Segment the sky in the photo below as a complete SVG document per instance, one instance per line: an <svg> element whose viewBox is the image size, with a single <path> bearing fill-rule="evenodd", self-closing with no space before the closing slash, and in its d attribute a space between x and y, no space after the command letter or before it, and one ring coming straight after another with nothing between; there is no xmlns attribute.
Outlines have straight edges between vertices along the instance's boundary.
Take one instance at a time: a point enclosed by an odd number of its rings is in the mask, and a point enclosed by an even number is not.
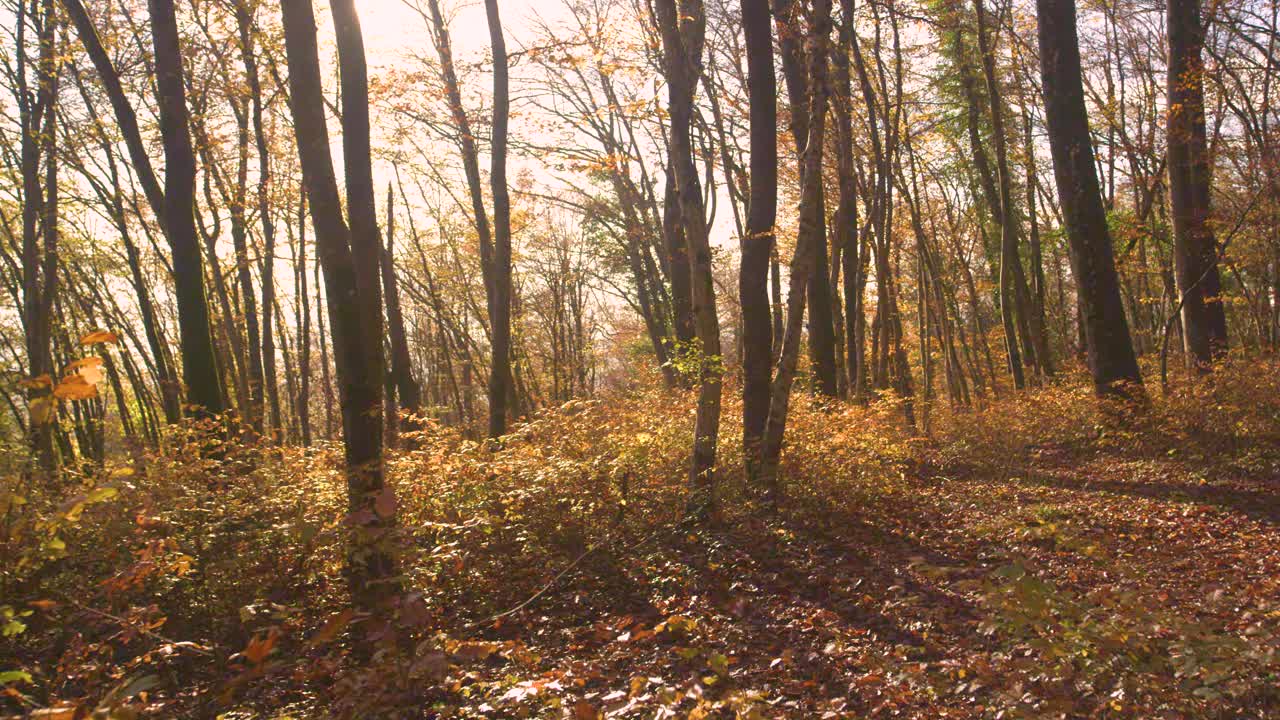
<svg viewBox="0 0 1280 720"><path fill-rule="evenodd" d="M376 76L379 69L403 68L405 59L413 55L436 58L430 33L415 5L427 9L426 0L357 0L371 73ZM572 17L565 4L575 0L498 0L508 52L514 53L535 43L539 28L545 25L556 29ZM440 0L449 28L454 56L459 66L488 58L490 43L488 26L482 0ZM713 245L730 246L735 244L730 201L724 188L717 186L717 210L711 232ZM540 184L550 184L538 190L554 194L556 181L539 159L513 155L509 159L509 175L514 178L522 171L530 171ZM511 128L513 138L529 131L529 125L514 116ZM328 20L325 0L317 0L318 18L322 23ZM513 95L519 95L518 80L513 74ZM340 138L335 137L334 153L341 153ZM375 168L375 174L388 175L388 167ZM487 73L480 82L490 82ZM487 155L480 162L487 167Z"/></svg>
<svg viewBox="0 0 1280 720"><path fill-rule="evenodd" d="M361 17L370 65L384 67L392 65L404 57L406 51L432 51L430 35L419 14L409 4L421 4L425 9L427 0L357 0L357 9ZM474 59L485 55L489 45L488 27L482 0L441 0L442 10L450 20L450 31L455 53L459 58ZM553 24L559 19L565 17L564 0L499 0L499 10L510 50L515 50L531 37L534 18L539 17Z"/></svg>

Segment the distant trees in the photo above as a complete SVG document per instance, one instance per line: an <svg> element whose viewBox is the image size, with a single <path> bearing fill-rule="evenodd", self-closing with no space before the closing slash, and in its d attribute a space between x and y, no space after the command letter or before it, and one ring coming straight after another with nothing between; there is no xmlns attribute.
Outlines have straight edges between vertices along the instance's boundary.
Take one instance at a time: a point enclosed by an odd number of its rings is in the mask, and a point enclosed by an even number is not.
<svg viewBox="0 0 1280 720"><path fill-rule="evenodd" d="M472 439L510 435L513 419L648 376L698 397L690 446L690 509L706 511L722 454L722 390L741 378L745 475L778 498L790 402L894 402L906 427L927 434L940 405L955 412L1051 379L1058 364L1085 353L1099 393L1139 380L1136 360L1172 338L1192 368L1207 368L1232 345L1249 354L1280 345L1280 177L1274 116L1276 9L1170 0L1168 6L1086 5L1041 0L1040 37L1032 38L1017 5L983 0L775 0L565 0L563 12L533 17L515 4L409 0L432 47L370 71L353 0L332 0L339 87L316 64L327 33L301 3L15 1L11 53L0 69L14 109L0 121L0 283L12 314L0 317L0 364L30 381L7 389L0 413L46 471L63 462L98 462L122 442L140 463L184 418L236 410L242 441L314 446L341 433L347 444L352 510L373 539L392 527L382 472L383 445L395 447L400 412L433 419ZM121 341L101 358L104 393L69 402L48 392L84 353L75 332L110 327ZM456 57L449 32L489 30L478 57ZM327 156L333 122L342 125L343 168ZM369 582L392 562L375 556ZM385 209L374 197L387 182Z"/></svg>

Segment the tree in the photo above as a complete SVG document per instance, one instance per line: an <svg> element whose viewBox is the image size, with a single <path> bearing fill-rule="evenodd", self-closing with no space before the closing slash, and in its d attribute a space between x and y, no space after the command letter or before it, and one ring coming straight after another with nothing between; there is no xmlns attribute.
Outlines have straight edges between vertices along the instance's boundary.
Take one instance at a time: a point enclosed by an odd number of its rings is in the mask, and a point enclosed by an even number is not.
<svg viewBox="0 0 1280 720"><path fill-rule="evenodd" d="M359 21L351 0L334 0L331 4L339 47L344 116L344 156L348 172L348 196L352 217L350 228L343 215L329 143L312 0L282 0L294 129L325 286L339 388L345 452L349 521L352 533L347 552L347 579L354 601L366 609L374 607L391 590L389 579L395 576L395 558L388 543L395 519L394 492L385 484L382 433L383 364L379 280L379 249L372 203L368 126L367 83Z"/></svg>
<svg viewBox="0 0 1280 720"><path fill-rule="evenodd" d="M827 105L827 88L828 46L831 27L831 0L815 0L809 14L806 58L808 137L802 156L800 218L795 251L790 266L791 275L787 301L787 315L781 354L771 387L770 410L759 462L759 481L775 504L780 497L779 466L789 407L790 396L797 365L808 283L813 274L823 239L822 200L822 167ZM794 25L787 31L796 32L798 28Z"/></svg>
<svg viewBox="0 0 1280 720"><path fill-rule="evenodd" d="M722 380L721 346L711 261L711 251L704 205L699 186L690 131L694 112L694 97L701 68L706 18L701 0L654 0L653 13L662 41L662 68L668 84L669 132L669 173L673 173L680 224L689 258L691 307L699 346L696 358L699 389L689 476L690 490L689 507L701 515L707 512L712 501L713 477L719 432Z"/></svg>
<svg viewBox="0 0 1280 720"><path fill-rule="evenodd" d="M974 0L977 23L978 44L989 107L996 164L997 204L1001 237L1000 256L1001 313L1005 328L1010 368L1018 386L1022 386L1022 369L1017 365L1022 358L1046 374L1050 374L1047 343L1032 309L1030 295L1019 252L1020 237L1018 221L1012 195L1012 182L1004 121L1004 105L996 75L994 51L988 30L988 21L983 0ZM1020 335L1025 343L1020 356L1016 346Z"/></svg>
<svg viewBox="0 0 1280 720"><path fill-rule="evenodd" d="M1174 253L1177 287L1182 299L1182 321L1185 357L1188 367L1204 368L1227 351L1228 343L1225 310L1222 304L1215 235L1210 224L1210 173L1205 122L1203 49L1204 37L1199 0L1169 0L1167 7L1168 42L1167 95L1167 148L1170 189L1170 211L1173 219Z"/></svg>
<svg viewBox="0 0 1280 720"><path fill-rule="evenodd" d="M825 207L816 214L815 242L821 243L814 253L813 276L806 285L809 320L809 352L814 375L814 388L823 396L834 397L837 393L836 365L829 264L826 235L826 216ZM815 121L807 107L812 89L808 84L813 80L805 74L811 70L806 64L806 55L814 49L802 47L794 28L799 26L794 21L799 8L792 0L782 0L774 5L778 20L782 65L790 103L790 123L802 185L805 181L803 175L808 170L804 161L807 145L813 138L811 128ZM820 178L816 187L818 203L825 203L824 188Z"/></svg>
<svg viewBox="0 0 1280 720"><path fill-rule="evenodd" d="M495 92L493 138L490 185L494 204L492 227L484 202L476 143L462 100L461 91L454 64L449 31L437 0L428 0L434 41L439 59L439 72L444 83L456 140L461 153L470 197L473 220L479 241L481 269L484 281L491 336L491 369L489 387L489 436L495 438L505 433L507 407L511 391L510 300L510 207L505 174L509 104L507 60L498 9L490 0L486 0L486 10L495 62L494 88Z"/></svg>
<svg viewBox="0 0 1280 720"><path fill-rule="evenodd" d="M397 428L390 434L394 440L398 434L398 415L400 411L417 416L421 411L421 390L412 373L410 352L405 325L394 256L394 194L392 186L388 183L387 204L386 242L379 252L383 292L386 302L386 311L391 353L390 352L391 369L388 395L393 402L387 402L392 411L386 421L391 428Z"/></svg>
<svg viewBox="0 0 1280 720"><path fill-rule="evenodd" d="M486 16L489 30L494 69L494 91L490 183L493 200L493 216L494 232L492 257L485 271L492 337L491 346L491 369L489 387L489 437L497 438L506 433L508 398L512 393L511 336L512 264L511 253L511 210L506 171L510 101L507 51L496 0L485 0Z"/></svg>
<svg viewBox="0 0 1280 720"><path fill-rule="evenodd" d="M22 182L22 318L26 339L31 453L50 480L58 462L52 438L56 416L56 400L52 397L54 366L51 346L54 302L58 287L58 167L54 144L57 131L57 100L59 67L57 40L57 20L51 0L32 1L29 11L25 0L18 2L16 39L17 43L16 92L19 113L20 159ZM28 14L36 28L39 51L35 67L36 89L32 93L27 78L27 51L24 40Z"/></svg>
<svg viewBox="0 0 1280 720"><path fill-rule="evenodd" d="M181 342L183 372L189 404L199 413L217 414L223 411L222 387L212 340L202 263L195 220L195 186L196 166L190 131L181 49L173 0L149 0L155 57L156 89L165 161L164 195L161 217L171 247Z"/></svg>
<svg viewBox="0 0 1280 720"><path fill-rule="evenodd" d="M264 378L273 431L277 434L276 441L282 440L283 431L276 365L275 334L272 319L275 302L274 258L276 235L269 192L271 184L270 149L264 124L263 93L254 44L253 17L248 0L236 0L234 11L252 116L253 132L258 161L257 207L260 218L264 251L262 265L262 314L260 351L254 350L265 369Z"/></svg>
<svg viewBox="0 0 1280 720"><path fill-rule="evenodd" d="M1089 366L1095 389L1101 395L1126 393L1125 385L1142 383L1128 327L1095 163L1081 78L1081 65L1077 35L1075 0L1037 0L1038 29L1045 112L1059 198L1069 244L1072 270L1079 296Z"/></svg>
<svg viewBox="0 0 1280 720"><path fill-rule="evenodd" d="M748 477L754 477L754 465L768 418L773 343L768 283L770 259L773 253L777 200L778 157L777 148L777 93L768 0L742 0L742 13L747 55L751 124L750 147L750 193L747 211L746 235L742 238L739 287L743 330L743 441Z"/></svg>

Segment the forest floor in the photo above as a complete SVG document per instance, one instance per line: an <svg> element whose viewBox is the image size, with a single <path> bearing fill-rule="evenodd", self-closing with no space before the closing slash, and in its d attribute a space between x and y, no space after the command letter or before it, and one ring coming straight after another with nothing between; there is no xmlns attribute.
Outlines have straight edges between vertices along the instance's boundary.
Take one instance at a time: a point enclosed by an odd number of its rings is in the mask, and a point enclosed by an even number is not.
<svg viewBox="0 0 1280 720"><path fill-rule="evenodd" d="M1280 479L1245 474L1207 479L1196 464L1128 452L1047 446L1028 448L1018 476L998 478L964 468L907 476L846 506L810 496L776 517L731 513L716 524L584 562L581 579L567 578L540 605L482 634L499 644L478 647L488 661L465 672L458 686L480 689L470 711L492 717L551 715L562 704L581 717L684 717L698 707L717 717L989 717L1003 710L1006 717L1205 717L1197 699L1221 698L1237 680L1241 694L1222 717L1280 717L1276 664L1232 667L1233 638L1257 638L1256 650L1273 653L1280 620ZM1041 582L1004 597L1001 585L1035 577ZM1222 667L1192 667L1177 677L1185 661Z"/></svg>
<svg viewBox="0 0 1280 720"><path fill-rule="evenodd" d="M300 718L891 718L1280 718L1280 363L1253 360L1226 368L1210 379L1175 378L1175 389L1134 414L1102 409L1077 377L987 403L981 411L935 411L926 434L905 428L899 405L827 408L801 401L788 430L785 503L767 512L743 483L734 424L723 429L718 510L704 523L684 518L682 473L691 421L689 400L649 386L604 400L571 402L520 427L497 452L441 428L429 428L389 466L397 489L406 593L389 620L360 617L348 609L341 572L343 495L336 449L259 453L239 471L197 462L176 450L151 459L145 472L117 471L112 496L65 522L67 503L49 501L68 552L36 570L39 589L0 603L34 607L26 632L0 644L0 672L14 663L33 677L0 693L0 713L45 708L47 720L107 707L119 717Z"/></svg>

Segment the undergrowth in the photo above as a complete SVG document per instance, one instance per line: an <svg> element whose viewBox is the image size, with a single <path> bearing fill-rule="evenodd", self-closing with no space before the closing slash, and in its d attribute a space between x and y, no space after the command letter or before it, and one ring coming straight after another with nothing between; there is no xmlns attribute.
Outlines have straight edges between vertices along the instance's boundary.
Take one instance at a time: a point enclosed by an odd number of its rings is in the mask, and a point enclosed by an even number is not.
<svg viewBox="0 0 1280 720"><path fill-rule="evenodd" d="M769 515L742 479L739 407L727 388L715 516L704 526L682 516L693 399L647 383L607 398L574 401L519 424L497 451L455 429L428 424L388 461L396 493L405 594L383 618L362 617L347 607L341 571L344 503L340 447L326 442L305 450L229 442L217 460L200 460L207 437L194 429L171 433L163 450L114 466L65 469L53 486L35 483L13 470L0 486L0 711L46 717L408 717L611 716L770 717L906 715L920 717L1277 717L1280 620L1272 547L1257 547L1253 574L1238 574L1215 558L1186 560L1165 601L1151 600L1167 568L1143 566L1139 555L1164 562L1158 533L1142 546L1114 528L1136 526L1125 498L1177 503L1194 521L1245 546L1274 539L1280 465L1280 364L1237 360L1206 378L1182 377L1140 409L1103 406L1072 378L966 410L932 407L926 434L911 431L891 397L867 407L796 401L784 459L787 501L780 515ZM747 590L766 596L770 582L850 607L813 650L733 647L719 630L751 616L734 610ZM610 663L635 666L625 677L565 671L616 642L628 644ZM767 565L819 545L830 549L813 576ZM807 651L831 676L794 694ZM870 611L905 626L899 639L869 620ZM352 651L357 634L380 648L370 658ZM750 571L731 564L775 543ZM19 468L22 451L13 448L5 462ZM769 617L789 617L781 600ZM864 578L824 576L851 570Z"/></svg>

